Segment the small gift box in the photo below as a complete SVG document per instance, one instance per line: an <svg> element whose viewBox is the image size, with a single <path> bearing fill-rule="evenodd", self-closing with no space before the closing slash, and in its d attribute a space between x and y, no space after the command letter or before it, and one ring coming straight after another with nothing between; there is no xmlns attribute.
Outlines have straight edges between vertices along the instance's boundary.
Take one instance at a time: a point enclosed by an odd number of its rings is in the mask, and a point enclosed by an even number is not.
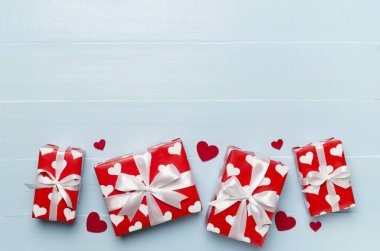
<svg viewBox="0 0 380 251"><path fill-rule="evenodd" d="M238 240L261 246L263 245L267 233L272 222L271 220L276 209L278 201L280 195L289 169L280 162L256 156L253 152L247 152L234 147L229 147L226 155L224 167L221 171L219 184L212 200L209 208L206 222L207 226L207 230Z"/></svg>
<svg viewBox="0 0 380 251"><path fill-rule="evenodd" d="M116 236L123 235L137 230L155 225L184 216L201 211L201 204L184 148L181 140L178 139L171 142L162 144L148 148L147 152L140 154L131 154L126 156L118 157L97 165L95 169L101 189L114 229Z"/></svg>
<svg viewBox="0 0 380 251"><path fill-rule="evenodd" d="M63 148L53 145L46 145L40 148L38 166L36 178L36 182L33 184L27 184L28 187L35 190L33 210L32 217L35 218L54 221L73 223L75 219L79 190L80 190L81 175L83 163L84 151L78 148Z"/></svg>
<svg viewBox="0 0 380 251"><path fill-rule="evenodd" d="M355 203L353 193L350 182L350 169L346 164L346 162L341 141L333 138L316 143L310 144L300 147L293 148L298 166L299 173L299 177L303 186L306 200L305 202L311 216L313 217L354 207Z"/></svg>

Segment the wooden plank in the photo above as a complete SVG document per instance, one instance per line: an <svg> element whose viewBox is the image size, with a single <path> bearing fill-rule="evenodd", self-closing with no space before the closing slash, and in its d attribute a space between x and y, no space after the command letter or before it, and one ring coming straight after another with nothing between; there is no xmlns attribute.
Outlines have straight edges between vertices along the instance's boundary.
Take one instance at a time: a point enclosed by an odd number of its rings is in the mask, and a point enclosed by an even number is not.
<svg viewBox="0 0 380 251"><path fill-rule="evenodd" d="M265 44L136 44L122 43L108 44L55 43L51 44L34 44L0 45L0 81L2 88L0 94L0 101L49 101L72 100L82 102L104 100L118 100L128 102L176 101L237 101L241 102L246 101L301 100L371 101L380 99L380 73L377 68L380 64L379 49L377 45L331 45L283 44L279 45Z"/></svg>
<svg viewBox="0 0 380 251"><path fill-rule="evenodd" d="M114 0L104 1L98 0L68 1L22 0L8 1L2 0L0 4L0 42L49 41L196 41L272 41L278 42L309 41L351 41L378 42L380 38L380 29L377 24L380 2L373 0L363 0L358 5L356 1L338 0L333 2L324 0L315 2L302 2L294 0L280 1L271 0L267 1L225 0L196 0L192 1L184 0L165 0L155 1L143 0L121 1Z"/></svg>
<svg viewBox="0 0 380 251"><path fill-rule="evenodd" d="M39 145L47 143L78 146L87 149L90 157L104 158L120 155L139 150L166 140L182 137L189 149L189 157L196 157L195 147L197 141L204 139L219 146L222 150L231 144L269 155L292 156L291 147L334 136L343 140L347 156L378 156L380 153L377 145L380 140L379 130L380 122L376 117L380 107L380 102L305 102L235 103L197 103L166 102L162 103L32 103L0 104L1 115L0 134L2 141L0 148L0 159L35 159ZM100 138L105 138L107 142L106 150L102 152L93 149L92 143ZM271 148L270 141L282 137L285 142L284 148L281 152ZM13 147L8 146L17 146L17 150Z"/></svg>

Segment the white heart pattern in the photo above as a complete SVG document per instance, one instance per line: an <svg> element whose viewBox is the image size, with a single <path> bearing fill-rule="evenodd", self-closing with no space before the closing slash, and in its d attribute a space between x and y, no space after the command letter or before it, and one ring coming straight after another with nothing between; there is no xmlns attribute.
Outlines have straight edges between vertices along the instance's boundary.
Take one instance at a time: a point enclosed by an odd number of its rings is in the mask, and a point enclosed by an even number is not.
<svg viewBox="0 0 380 251"><path fill-rule="evenodd" d="M275 168L275 169L283 178L288 172L288 167L285 165L277 164Z"/></svg>
<svg viewBox="0 0 380 251"><path fill-rule="evenodd" d="M62 169L64 169L66 167L67 163L67 161L65 160L62 161L63 165L62 163ZM56 169L56 161L53 161L51 165L52 167L52 168Z"/></svg>
<svg viewBox="0 0 380 251"><path fill-rule="evenodd" d="M108 168L108 174L113 175L119 175L121 172L121 164L119 163L115 163L113 167Z"/></svg>
<svg viewBox="0 0 380 251"><path fill-rule="evenodd" d="M135 224L129 227L129 232L131 232L139 230L142 228L142 223L139 221L138 220Z"/></svg>
<svg viewBox="0 0 380 251"><path fill-rule="evenodd" d="M124 220L124 216L112 214L110 216L112 223L116 226L117 226Z"/></svg>
<svg viewBox="0 0 380 251"><path fill-rule="evenodd" d="M250 243L251 242L250 238L245 236L243 240L245 242Z"/></svg>
<svg viewBox="0 0 380 251"><path fill-rule="evenodd" d="M306 155L300 157L300 159L299 159L301 163L311 165L313 159L313 155L314 156L312 152L307 152Z"/></svg>
<svg viewBox="0 0 380 251"><path fill-rule="evenodd" d="M49 193L48 196L49 200L53 199L52 198L52 193Z"/></svg>
<svg viewBox="0 0 380 251"><path fill-rule="evenodd" d="M216 227L213 227L215 226L211 223L208 223L206 228L207 228L208 231L214 232L219 234L220 233L220 229Z"/></svg>
<svg viewBox="0 0 380 251"><path fill-rule="evenodd" d="M227 215L225 218L226 222L231 225L233 224L235 217L231 215Z"/></svg>
<svg viewBox="0 0 380 251"><path fill-rule="evenodd" d="M228 163L227 166L227 176L236 176L240 174L240 169L235 167L234 166L232 163Z"/></svg>
<svg viewBox="0 0 380 251"><path fill-rule="evenodd" d="M55 150L53 148L47 147L42 147L41 149L40 147L40 152L43 157L46 153L47 154L51 153Z"/></svg>
<svg viewBox="0 0 380 251"><path fill-rule="evenodd" d="M262 182L258 185L261 186L265 186L270 184L271 182L270 178L266 177L261 181Z"/></svg>
<svg viewBox="0 0 380 251"><path fill-rule="evenodd" d="M318 215L325 215L326 213L327 212L323 211Z"/></svg>
<svg viewBox="0 0 380 251"><path fill-rule="evenodd" d="M71 150L71 153L73 157L73 159L76 159L82 157L82 153L78 151L74 150Z"/></svg>
<svg viewBox="0 0 380 251"><path fill-rule="evenodd" d="M180 142L176 142L174 145L168 148L168 153L170 154L177 155L181 155L182 144Z"/></svg>
<svg viewBox="0 0 380 251"><path fill-rule="evenodd" d="M148 214L148 209L147 205L143 204L141 204L139 208L140 213L141 211L146 217Z"/></svg>
<svg viewBox="0 0 380 251"><path fill-rule="evenodd" d="M172 219L172 213L170 211L166 211L168 212L165 212L164 217L166 222L167 221L168 221Z"/></svg>
<svg viewBox="0 0 380 251"><path fill-rule="evenodd" d="M46 214L47 212L46 208L42 207L38 206L40 205L34 204L33 207L33 212L35 217L38 217Z"/></svg>
<svg viewBox="0 0 380 251"><path fill-rule="evenodd" d="M336 156L342 157L343 149L342 144L338 144L335 148L331 148L330 150L330 154Z"/></svg>
<svg viewBox="0 0 380 251"><path fill-rule="evenodd" d="M256 224L255 230L258 234L259 233L263 238L264 236L268 231L269 229L269 225L263 225L260 229Z"/></svg>
<svg viewBox="0 0 380 251"><path fill-rule="evenodd" d="M64 210L64 214L66 218L67 221L69 221L75 218L76 212L77 211L73 211L69 208L65 208Z"/></svg>
<svg viewBox="0 0 380 251"><path fill-rule="evenodd" d="M111 185L106 185L108 186L103 185L99 186L101 187L101 190L104 196L107 197L114 189L115 188Z"/></svg>
<svg viewBox="0 0 380 251"><path fill-rule="evenodd" d="M331 195L329 194L325 196L326 201L332 206L333 205L339 202L340 198L340 196L338 195Z"/></svg>
<svg viewBox="0 0 380 251"><path fill-rule="evenodd" d="M246 157L246 161L252 166L253 166L255 161L255 157L251 155L247 155Z"/></svg>
<svg viewBox="0 0 380 251"><path fill-rule="evenodd" d="M196 201L194 204L188 207L188 211L191 213L196 213L201 211L201 203L200 201Z"/></svg>
<svg viewBox="0 0 380 251"><path fill-rule="evenodd" d="M161 172L163 172L165 168L169 167L173 164L169 164L167 165L160 165L158 166L158 170Z"/></svg>

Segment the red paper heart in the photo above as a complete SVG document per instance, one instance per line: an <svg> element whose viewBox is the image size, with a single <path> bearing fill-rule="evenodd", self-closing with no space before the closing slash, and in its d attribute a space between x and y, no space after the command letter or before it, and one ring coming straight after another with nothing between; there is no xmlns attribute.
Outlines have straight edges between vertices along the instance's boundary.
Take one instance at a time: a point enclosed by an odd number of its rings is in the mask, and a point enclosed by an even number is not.
<svg viewBox="0 0 380 251"><path fill-rule="evenodd" d="M105 147L106 141L103 139L99 140L98 142L94 142L93 146L97 149L99 150L103 150Z"/></svg>
<svg viewBox="0 0 380 251"><path fill-rule="evenodd" d="M275 216L275 223L278 230L279 231L284 231L292 229L296 224L296 222L295 218L289 216L288 217L286 213L282 211L278 211Z"/></svg>
<svg viewBox="0 0 380 251"><path fill-rule="evenodd" d="M273 141L271 142L271 146L276 149L279 150L281 149L283 145L283 140L281 139L276 140L278 141Z"/></svg>
<svg viewBox="0 0 380 251"><path fill-rule="evenodd" d="M107 229L107 225L105 221L101 220L98 213L96 212L92 212L88 215L86 224L87 228L87 231L94 233L99 233L103 232Z"/></svg>
<svg viewBox="0 0 380 251"><path fill-rule="evenodd" d="M203 162L210 160L217 156L219 152L219 149L214 145L208 145L208 143L204 141L201 141L197 143L197 151L200 158Z"/></svg>
<svg viewBox="0 0 380 251"><path fill-rule="evenodd" d="M318 222L310 222L310 223L309 225L311 229L315 232L316 232L320 229L322 225L321 222L317 221Z"/></svg>

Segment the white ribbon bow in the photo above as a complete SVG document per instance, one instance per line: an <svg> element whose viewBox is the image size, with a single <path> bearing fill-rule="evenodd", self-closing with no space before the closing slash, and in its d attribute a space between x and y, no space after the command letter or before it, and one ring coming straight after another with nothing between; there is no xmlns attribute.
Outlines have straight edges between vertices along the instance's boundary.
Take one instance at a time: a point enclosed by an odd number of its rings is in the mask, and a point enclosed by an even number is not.
<svg viewBox="0 0 380 251"><path fill-rule="evenodd" d="M78 191L80 187L81 177L80 175L74 174L69 175L62 179L60 179L60 175L65 167L64 162L65 148L59 148L57 152L55 168L56 172L55 176L48 171L41 169L37 169L36 182L33 184L25 184L28 188L32 189L47 188L53 188L52 193L49 212L49 220L56 221L57 219L57 214L58 204L61 197L63 198L69 208L73 208L72 202L70 197L65 190Z"/></svg>
<svg viewBox="0 0 380 251"><path fill-rule="evenodd" d="M156 199L181 210L181 202L189 197L173 190L185 188L194 185L194 183L190 170L181 174L173 164L159 166L159 172L150 183L150 174L151 154L148 152L140 155L134 155L134 159L142 179L140 179L135 176L122 173L119 174L115 187L119 191L124 193L104 198L109 211L120 209L119 215L127 215L130 221L134 218L141 204L144 197L146 197L149 219L152 226L166 221L164 216L156 201Z"/></svg>
<svg viewBox="0 0 380 251"><path fill-rule="evenodd" d="M340 199L339 195L337 195L334 185L341 187L345 189L351 186L349 178L350 176L350 168L344 165L339 167L334 170L332 166L326 164L326 157L325 157L323 145L317 145L316 147L319 164L319 171L312 171L308 172L306 178L302 179L302 185L307 186L303 191L304 193L317 194L318 196L321 186L326 183L328 195L327 194L325 198L332 208L333 212L339 211L339 205L338 203Z"/></svg>
<svg viewBox="0 0 380 251"><path fill-rule="evenodd" d="M81 178L79 175L73 174L69 175L61 180L57 180L50 172L42 169L38 169L37 172L36 184L26 184L29 188L33 189L46 188L57 188L57 191L62 197L66 203L68 207L72 208L72 202L69 195L67 194L66 190L78 191L79 189L80 182ZM52 198L54 197L52 193ZM43 175L46 174L47 176Z"/></svg>
<svg viewBox="0 0 380 251"><path fill-rule="evenodd" d="M265 177L269 164L268 160L261 159L254 157L251 176L251 181L249 186L242 186L237 178L233 176L225 182L221 184L216 200L210 202L210 205L215 207L215 214L222 212L236 203L240 203L238 210L234 219L228 236L238 240L244 241L245 237L244 234L246 226L247 216L253 216L258 229L261 229L272 223L272 222L265 211L274 212L276 208L278 200L277 193L274 191L264 191L259 193L253 194Z"/></svg>

